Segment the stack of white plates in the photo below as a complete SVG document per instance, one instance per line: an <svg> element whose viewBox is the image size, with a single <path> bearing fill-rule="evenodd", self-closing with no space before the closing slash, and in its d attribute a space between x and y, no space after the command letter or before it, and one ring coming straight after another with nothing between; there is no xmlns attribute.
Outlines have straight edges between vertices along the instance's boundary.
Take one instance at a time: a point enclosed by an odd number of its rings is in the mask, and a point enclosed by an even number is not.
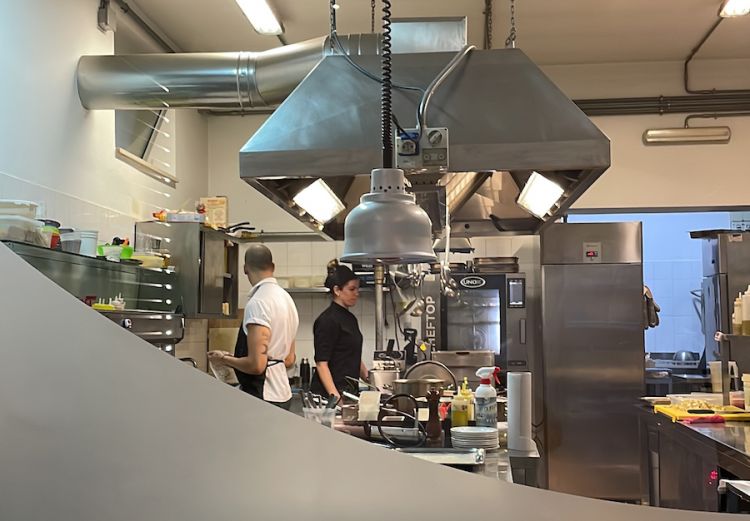
<svg viewBox="0 0 750 521"><path fill-rule="evenodd" d="M498 429L491 427L475 427L467 426L465 427L455 427L451 428L451 440L454 448L475 448L494 449L498 447Z"/></svg>

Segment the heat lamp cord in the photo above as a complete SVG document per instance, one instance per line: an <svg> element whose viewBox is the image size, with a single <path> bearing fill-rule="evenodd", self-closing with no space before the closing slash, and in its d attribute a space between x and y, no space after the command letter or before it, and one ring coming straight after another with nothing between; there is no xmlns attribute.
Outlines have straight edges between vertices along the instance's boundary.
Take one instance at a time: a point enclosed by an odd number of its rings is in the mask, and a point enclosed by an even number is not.
<svg viewBox="0 0 750 521"><path fill-rule="evenodd" d="M391 46L391 4L390 0L382 0L383 5L382 10L383 14L382 19L383 23L381 65L382 74L381 93L381 128L382 150L382 168L393 168L394 164L393 149L393 140L391 120L392 110L392 69Z"/></svg>

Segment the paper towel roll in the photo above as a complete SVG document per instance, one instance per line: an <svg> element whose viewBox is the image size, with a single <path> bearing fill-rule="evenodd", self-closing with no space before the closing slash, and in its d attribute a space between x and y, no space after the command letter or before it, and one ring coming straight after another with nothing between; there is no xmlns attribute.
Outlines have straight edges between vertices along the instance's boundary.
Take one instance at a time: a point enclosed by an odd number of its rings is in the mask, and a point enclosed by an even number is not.
<svg viewBox="0 0 750 521"><path fill-rule="evenodd" d="M530 372L508 372L507 377L507 408L508 426L507 445L509 450L528 451L536 449L532 434L532 384Z"/></svg>
<svg viewBox="0 0 750 521"><path fill-rule="evenodd" d="M712 388L712 392L716 393L720 393L723 391L722 386L722 361L708 361L711 382Z"/></svg>

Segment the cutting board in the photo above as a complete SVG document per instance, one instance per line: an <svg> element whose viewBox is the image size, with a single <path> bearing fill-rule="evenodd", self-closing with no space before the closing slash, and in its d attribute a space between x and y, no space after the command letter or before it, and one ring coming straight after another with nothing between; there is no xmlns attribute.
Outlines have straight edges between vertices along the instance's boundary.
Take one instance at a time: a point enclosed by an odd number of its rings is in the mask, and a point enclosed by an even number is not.
<svg viewBox="0 0 750 521"><path fill-rule="evenodd" d="M663 414L669 417L674 421L678 421L690 418L697 418L715 416L722 416L727 421L750 421L750 412L746 412L742 409L733 406L724 411L713 414L691 414L681 409L667 405L654 405L654 412ZM737 411L738 413L727 413Z"/></svg>

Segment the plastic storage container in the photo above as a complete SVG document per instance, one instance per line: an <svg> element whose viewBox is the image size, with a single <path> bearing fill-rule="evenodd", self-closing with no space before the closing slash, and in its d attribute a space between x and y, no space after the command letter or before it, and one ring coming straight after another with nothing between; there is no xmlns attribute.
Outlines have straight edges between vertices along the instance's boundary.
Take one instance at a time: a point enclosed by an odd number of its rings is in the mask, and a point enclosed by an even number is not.
<svg viewBox="0 0 750 521"><path fill-rule="evenodd" d="M108 260L118 262L120 261L122 250L122 246L103 246L99 246L97 252L99 256L104 256Z"/></svg>
<svg viewBox="0 0 750 521"><path fill-rule="evenodd" d="M42 226L42 222L16 215L6 215L0 214L0 240L8 240L26 243L44 247L48 247L48 242L41 232Z"/></svg>
<svg viewBox="0 0 750 521"><path fill-rule="evenodd" d="M745 405L744 391L731 391L729 394L730 405L733 406L744 409Z"/></svg>
<svg viewBox="0 0 750 521"><path fill-rule="evenodd" d="M61 246L63 251L80 254L91 257L95 257L97 253L98 231L73 231L61 233Z"/></svg>
<svg viewBox="0 0 750 521"><path fill-rule="evenodd" d="M24 217L30 219L35 219L38 206L38 204L32 201L16 200L0 199L0 215L12 215Z"/></svg>
<svg viewBox="0 0 750 521"><path fill-rule="evenodd" d="M77 254L80 253L81 239L80 234L76 232L61 233L61 249L66 252L73 253Z"/></svg>
<svg viewBox="0 0 750 521"><path fill-rule="evenodd" d="M317 408L303 408L303 414L306 419L311 420L326 427L333 428L336 411L335 409Z"/></svg>
<svg viewBox="0 0 750 521"><path fill-rule="evenodd" d="M723 405L723 395L720 393L695 393L691 394L668 394L667 396L670 400L672 406L692 408L699 408L695 402L700 401L704 402L708 405L713 406L719 406Z"/></svg>

